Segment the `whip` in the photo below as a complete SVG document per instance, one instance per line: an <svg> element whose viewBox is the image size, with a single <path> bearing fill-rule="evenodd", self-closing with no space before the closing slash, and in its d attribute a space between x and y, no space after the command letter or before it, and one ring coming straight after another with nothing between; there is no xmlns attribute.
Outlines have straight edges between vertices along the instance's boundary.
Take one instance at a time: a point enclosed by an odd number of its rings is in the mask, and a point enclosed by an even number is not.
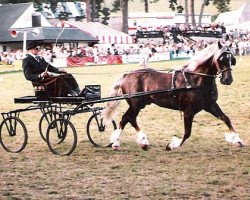
<svg viewBox="0 0 250 200"><path fill-rule="evenodd" d="M55 42L55 46L56 46L59 38L63 32L65 28L65 27L64 25L61 31L58 35ZM49 63L48 62L45 72L49 71L48 70Z"/></svg>

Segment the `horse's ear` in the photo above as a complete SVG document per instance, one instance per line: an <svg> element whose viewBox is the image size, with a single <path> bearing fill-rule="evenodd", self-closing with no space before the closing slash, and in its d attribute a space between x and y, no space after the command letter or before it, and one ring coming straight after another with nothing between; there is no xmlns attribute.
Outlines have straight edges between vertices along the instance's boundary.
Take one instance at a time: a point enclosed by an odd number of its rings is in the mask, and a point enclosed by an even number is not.
<svg viewBox="0 0 250 200"><path fill-rule="evenodd" d="M218 46L220 50L222 47L223 47L221 43L220 42L219 40L218 42Z"/></svg>

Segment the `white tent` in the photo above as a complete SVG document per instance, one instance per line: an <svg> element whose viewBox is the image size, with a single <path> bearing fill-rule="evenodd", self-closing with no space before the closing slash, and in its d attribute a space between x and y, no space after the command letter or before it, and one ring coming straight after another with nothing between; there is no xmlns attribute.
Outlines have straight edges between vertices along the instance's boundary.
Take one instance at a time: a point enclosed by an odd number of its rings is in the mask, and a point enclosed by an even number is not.
<svg viewBox="0 0 250 200"><path fill-rule="evenodd" d="M250 22L250 1L249 1L245 3L237 10L232 11L223 13L220 14L215 21L217 23L224 23L224 24L228 31L229 30L237 28L242 28L250 30L249 23L247 22Z"/></svg>

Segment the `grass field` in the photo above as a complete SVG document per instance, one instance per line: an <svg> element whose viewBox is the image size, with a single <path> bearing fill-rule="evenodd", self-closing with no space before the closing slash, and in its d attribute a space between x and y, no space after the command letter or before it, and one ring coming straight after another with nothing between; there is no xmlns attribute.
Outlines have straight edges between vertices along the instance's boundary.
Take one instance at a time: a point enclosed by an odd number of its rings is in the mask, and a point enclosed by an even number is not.
<svg viewBox="0 0 250 200"><path fill-rule="evenodd" d="M96 148L91 145L86 136L86 123L91 114L78 115L71 117L78 134L78 141L77 148L71 156L55 156L48 149L47 145L40 137L38 131L38 124L41 114L37 111L22 113L19 117L25 122L29 136L28 143L25 149L20 154L12 154L0 149L0 199L102 199L114 199L118 200L133 199L223 199L250 200L250 149L248 145L243 148L238 148L230 145L224 141L224 135L228 130L225 124L205 112L201 112L195 117L193 126L192 137L180 148L171 152L165 151L165 146L173 135L182 136L183 122L180 112L161 108L151 104L141 112L138 118L139 124L144 132L148 134L151 145L150 150L145 152L135 142L135 130L128 125L122 135L120 151L114 151L109 148ZM222 109L230 118L236 129L246 144L250 144L250 90L250 56L241 58L237 57L237 65L233 70L234 83L229 86L222 86L218 81L219 97L218 102ZM107 98L112 83L121 73L140 68L136 63L130 65L93 66L78 68L68 68L67 72L72 72L82 87L86 84L100 84L102 88L102 96ZM24 79L23 74L19 72L0 73L1 84L0 91L1 95L0 104L0 111L5 112L18 108L23 108L27 105L14 104L13 98L33 94L33 90L30 83ZM174 61L151 63L153 69L170 69L179 67L188 61ZM126 102L122 101L117 121L127 107Z"/></svg>

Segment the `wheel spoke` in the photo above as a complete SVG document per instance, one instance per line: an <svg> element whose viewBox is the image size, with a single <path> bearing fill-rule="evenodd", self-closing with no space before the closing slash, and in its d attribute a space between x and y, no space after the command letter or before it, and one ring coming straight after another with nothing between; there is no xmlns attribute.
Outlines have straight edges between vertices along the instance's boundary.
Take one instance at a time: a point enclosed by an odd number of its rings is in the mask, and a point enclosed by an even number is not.
<svg viewBox="0 0 250 200"><path fill-rule="evenodd" d="M62 119L56 119L50 123L48 127L46 136L47 138L47 142L48 146L52 153L60 155L69 155L73 152L76 147L77 141L77 134L75 129L72 123L67 119L60 118Z"/></svg>
<svg viewBox="0 0 250 200"><path fill-rule="evenodd" d="M89 140L94 146L99 147L107 147L111 146L110 142L109 141L111 133L116 129L116 125L115 121L111 121L113 122L107 126L106 127L103 123L103 120L100 113L96 113L92 115L88 121L87 126L87 135L89 139Z"/></svg>
<svg viewBox="0 0 250 200"><path fill-rule="evenodd" d="M43 140L46 142L46 132L49 125L52 121L59 118L59 114L57 112L53 111L49 111L45 113L44 113L41 118L39 122L39 132ZM51 128L55 128L52 124L51 127Z"/></svg>

